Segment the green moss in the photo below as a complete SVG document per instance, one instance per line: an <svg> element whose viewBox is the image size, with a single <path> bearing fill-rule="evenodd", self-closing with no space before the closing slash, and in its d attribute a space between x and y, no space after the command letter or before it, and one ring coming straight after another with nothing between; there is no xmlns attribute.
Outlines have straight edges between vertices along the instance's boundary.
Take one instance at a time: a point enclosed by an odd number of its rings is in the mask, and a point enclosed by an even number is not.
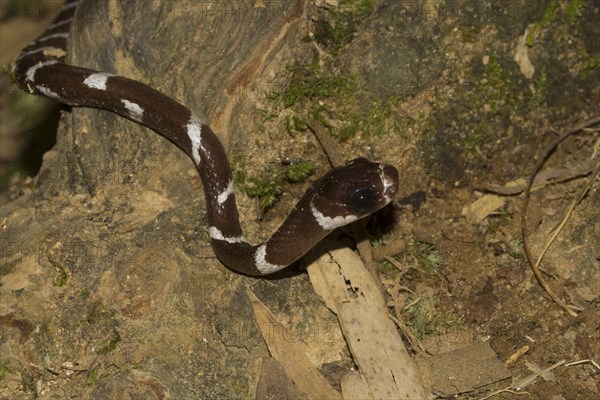
<svg viewBox="0 0 600 400"><path fill-rule="evenodd" d="M263 122L274 120L279 114L278 110L259 110L260 114L261 112Z"/></svg>
<svg viewBox="0 0 600 400"><path fill-rule="evenodd" d="M346 121L338 132L333 133L343 140L354 137L359 131L363 138L374 137L379 137L389 133L400 133L402 129L400 121L397 115L396 109L399 99L392 97L386 100L378 99L374 100L366 112L362 112L356 109L342 109L341 118Z"/></svg>
<svg viewBox="0 0 600 400"><path fill-rule="evenodd" d="M54 279L53 281L53 285L57 287L65 287L69 279L69 276L66 270L62 265L62 264L55 260L51 257L49 255L48 259L49 261L54 267L57 270L58 274Z"/></svg>
<svg viewBox="0 0 600 400"><path fill-rule="evenodd" d="M498 213L491 215L487 219L487 227L486 232L493 234L499 231L501 227L506 226L509 221L510 221L512 217L512 213L506 208L502 208Z"/></svg>
<svg viewBox="0 0 600 400"><path fill-rule="evenodd" d="M518 71L513 61L507 57L492 53L487 55L485 64L476 59L468 66L461 64L462 71L455 74L463 77L465 83L453 82L448 83L454 90L442 91L434 91L430 97L431 111L422 128L423 133L419 139L419 146L422 150L423 159L428 170L435 178L451 184L464 177L465 171L475 162L485 162L489 150L499 144L507 136L512 117L519 113L529 114L531 110L539 110L540 106L546 106L548 79L543 65L539 67L533 81L525 80Z"/></svg>
<svg viewBox="0 0 600 400"><path fill-rule="evenodd" d="M532 104L535 106L542 106L546 104L547 98L547 93L548 89L547 84L548 79L547 76L547 70L544 64L540 69L538 74L534 81L535 92L532 97Z"/></svg>
<svg viewBox="0 0 600 400"><path fill-rule="evenodd" d="M7 366L4 363L0 362L0 381L3 380L4 377L9 374L13 374L14 372Z"/></svg>
<svg viewBox="0 0 600 400"><path fill-rule="evenodd" d="M535 40L540 34L543 30L548 28L556 19L558 15L559 9L559 0L552 0L545 9L539 21L534 24L531 28L526 39L526 43L530 48L535 44Z"/></svg>
<svg viewBox="0 0 600 400"><path fill-rule="evenodd" d="M376 0L340 0L340 7L344 12L348 13L353 17L358 18L366 16L374 12L376 8L378 1Z"/></svg>
<svg viewBox="0 0 600 400"><path fill-rule="evenodd" d="M476 104L479 103L479 112L486 112L490 114L504 117L515 104L516 94L516 86L507 70L502 67L496 55L492 55L487 66L485 67L484 78L480 83L476 91L474 100ZM467 152L473 153L483 141L495 139L498 135L497 126L491 126L485 121L476 121L470 120L473 127L472 134L465 136L465 143Z"/></svg>
<svg viewBox="0 0 600 400"><path fill-rule="evenodd" d="M87 300L89 298L90 294L90 293L89 289L86 288L82 290L81 291L79 294L80 299L83 300Z"/></svg>
<svg viewBox="0 0 600 400"><path fill-rule="evenodd" d="M280 167L276 169L269 166L265 168L263 177L248 177L242 169L245 163L243 159L238 159L235 164L234 178L237 186L245 193L252 197L258 198L261 213L272 207L282 192L285 183L297 183L306 180L309 176L313 174L317 167L315 163L308 161L299 162L286 166Z"/></svg>
<svg viewBox="0 0 600 400"><path fill-rule="evenodd" d="M509 256L515 259L522 259L524 258L524 254L523 243L521 238L517 236L510 236L509 239Z"/></svg>
<svg viewBox="0 0 600 400"><path fill-rule="evenodd" d="M308 115L318 121L340 140L347 140L353 138L360 133L362 138L375 137L390 133L399 133L401 129L401 123L397 116L396 107L399 99L393 97L386 99L375 99L365 110L357 103L358 79L356 74L332 76L324 74L318 66L318 62L314 61L305 65L294 65L287 68L292 74L289 85L280 93L274 93L270 94L270 99L281 101L284 107L292 109L294 114L285 118L284 122L286 131L290 132L307 130L306 119L303 115Z"/></svg>
<svg viewBox="0 0 600 400"><path fill-rule="evenodd" d="M99 348L96 352L96 353L100 355L104 355L109 353L113 351L121 341L121 337L119 333L116 329L115 330L114 328L112 337L110 339L107 344Z"/></svg>
<svg viewBox="0 0 600 400"><path fill-rule="evenodd" d="M336 12L332 12L328 18L320 18L315 22L314 31L314 39L323 47L328 51L330 55L334 57L338 55L340 50L352 40L355 30L352 20L343 14Z"/></svg>
<svg viewBox="0 0 600 400"><path fill-rule="evenodd" d="M121 341L121 337L117 329L118 323L113 317L115 312L103 306L102 303L96 301L88 305L84 319L84 323L88 324L85 330L89 336L87 340L91 343L98 343L93 347L97 348L96 353L102 355L112 352Z"/></svg>
<svg viewBox="0 0 600 400"><path fill-rule="evenodd" d="M358 25L364 17L374 12L378 1L372 0L342 0L337 8L324 8L314 23L313 39L333 57L337 56L342 48L352 41Z"/></svg>
<svg viewBox="0 0 600 400"><path fill-rule="evenodd" d="M503 69L495 55L492 55L484 71L484 83L481 83L478 88L478 95L486 99L486 104L488 104L491 112L497 112L504 106L513 104L511 92L513 84L507 71Z"/></svg>
<svg viewBox="0 0 600 400"><path fill-rule="evenodd" d="M336 99L347 99L356 92L356 78L354 75L350 76L335 76L323 74L320 69L317 58L309 64L296 64L292 65L287 68L291 75L289 85L280 93L271 93L269 97L273 100L281 100L284 107L288 108L305 105L310 102L333 98Z"/></svg>
<svg viewBox="0 0 600 400"><path fill-rule="evenodd" d="M92 325L100 325L110 327L114 326L114 322L112 319L114 312L105 308L100 302L96 301L88 305L87 310L85 317L85 322Z"/></svg>
<svg viewBox="0 0 600 400"><path fill-rule="evenodd" d="M405 246L403 252L393 257L402 265L420 272L426 275L433 275L438 274L439 269L443 266L444 262L441 253L436 249L434 245L428 243L416 241L409 241ZM383 261L380 265L382 269L382 272L387 271L391 272L397 270L389 261Z"/></svg>
<svg viewBox="0 0 600 400"><path fill-rule="evenodd" d="M26 373L21 373L21 383L23 390L23 391L32 393L37 394L37 391L35 382L35 378L32 374ZM37 397L36 395L34 398Z"/></svg>
<svg viewBox="0 0 600 400"><path fill-rule="evenodd" d="M549 5L545 9L541 18L539 22L539 26L543 28L549 27L551 23L555 21L557 17L557 13L559 9L559 0L552 0Z"/></svg>
<svg viewBox="0 0 600 400"><path fill-rule="evenodd" d="M299 116L295 115L290 115L292 116L286 116L285 121L285 125L286 131L290 134L291 134L296 131L305 131L308 127L306 122L305 119Z"/></svg>
<svg viewBox="0 0 600 400"><path fill-rule="evenodd" d="M286 168L284 172L284 179L285 179L293 183L301 182L308 178L309 176L313 174L317 167L317 165L310 161L305 161L303 162L295 163Z"/></svg>
<svg viewBox="0 0 600 400"><path fill-rule="evenodd" d="M292 112L282 119L285 130L291 134L298 131L304 131L308 128L307 121L312 118L327 129L330 134L342 140L359 140L392 132L400 132L401 124L397 114L398 98L374 99L370 104L358 103L364 98L358 95L358 77L356 73L330 73L321 68L324 63L320 58L321 53L315 52L313 58L308 62L297 63L287 66L290 75L288 83L282 91L270 93L268 97L274 104L274 108L285 108ZM318 9L314 27L314 39L320 47L326 49L334 58L340 49L353 39L356 25L361 22L361 18L375 11L377 0L342 0L337 8L322 7ZM246 187L246 192L261 198L261 209L268 208L279 194L281 181L276 172L273 178L262 178L258 180L249 180L242 174L238 174L237 179L241 184L250 183L251 187Z"/></svg>
<svg viewBox="0 0 600 400"><path fill-rule="evenodd" d="M413 334L418 338L421 338L427 335L433 334L436 332L437 322L433 316L438 302L437 298L433 296L424 298L419 298L412 296L406 302L413 305L405 311L408 316L409 325L411 326Z"/></svg>
<svg viewBox="0 0 600 400"><path fill-rule="evenodd" d="M285 130L290 133L307 129L307 118L312 118L328 129L331 134L342 140L348 140L359 136L363 138L382 135L391 131L400 131L400 123L396 115L397 99L374 99L370 105L359 104L357 73L330 74L321 68L322 60L316 51L311 61L307 63L298 63L288 66L290 77L288 85L280 92L270 94L269 98L285 108L292 110L293 114L284 119ZM357 25L361 23L363 18L375 11L378 1L374 0L341 0L338 7L327 7L319 8L315 20L313 38L320 48L326 49L330 56L335 57L341 49L353 39Z"/></svg>
<svg viewBox="0 0 600 400"><path fill-rule="evenodd" d="M475 43L480 39L480 35L483 25L473 25L471 26L466 26L462 27L461 31L462 35L462 41L465 43Z"/></svg>
<svg viewBox="0 0 600 400"><path fill-rule="evenodd" d="M99 368L94 367L87 371L87 372L85 376L85 383L91 386L96 384L99 380L100 376L98 369Z"/></svg>
<svg viewBox="0 0 600 400"><path fill-rule="evenodd" d="M533 46L535 43L535 39L533 34L533 30L532 32L528 32L527 36L526 37L526 41L525 41L528 47L533 47Z"/></svg>
<svg viewBox="0 0 600 400"><path fill-rule="evenodd" d="M535 44L536 38L540 36L543 31L550 29L557 20L566 21L569 26L574 26L583 14L583 11L586 5L586 0L571 0L565 3L558 0L552 0L547 6L539 20L533 24L526 39L527 46L531 47ZM562 28L563 32L559 35L568 35L569 33Z"/></svg>
<svg viewBox="0 0 600 400"><path fill-rule="evenodd" d="M582 11L586 4L586 0L572 0L567 4L566 11L567 20L570 25L574 25L577 21L582 15Z"/></svg>
<svg viewBox="0 0 600 400"><path fill-rule="evenodd" d="M584 79L588 79L590 77L594 74L598 74L598 70L600 66L600 53L590 56L586 57L582 62L581 67L579 71L580 76Z"/></svg>
<svg viewBox="0 0 600 400"><path fill-rule="evenodd" d="M420 270L428 274L432 274L437 272L439 268L441 268L443 264L443 258L440 252L432 244L421 242L414 242L407 245L406 251L417 261L418 267Z"/></svg>
<svg viewBox="0 0 600 400"><path fill-rule="evenodd" d="M381 273L387 277L392 277L392 278L396 277L399 273L400 272L392 263L385 259L380 261L377 265L378 269Z"/></svg>
<svg viewBox="0 0 600 400"><path fill-rule="evenodd" d="M426 297L418 297L412 296L407 299L407 304L412 304L404 312L405 318L417 338L421 338L427 335L431 335L439 333L440 331L457 330L461 328L462 322L460 317L452 311L442 312L439 309L439 300L436 296Z"/></svg>

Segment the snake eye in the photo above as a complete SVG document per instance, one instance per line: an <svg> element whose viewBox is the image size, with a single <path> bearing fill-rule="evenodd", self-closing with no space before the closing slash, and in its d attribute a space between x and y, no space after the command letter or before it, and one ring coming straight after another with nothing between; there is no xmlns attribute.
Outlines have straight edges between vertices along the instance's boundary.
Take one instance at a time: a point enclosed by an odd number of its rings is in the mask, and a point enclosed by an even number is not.
<svg viewBox="0 0 600 400"><path fill-rule="evenodd" d="M375 193L372 189L368 188L362 188L353 192L349 197L348 201L348 205L354 210L358 212L363 213L371 211L377 204L377 197Z"/></svg>

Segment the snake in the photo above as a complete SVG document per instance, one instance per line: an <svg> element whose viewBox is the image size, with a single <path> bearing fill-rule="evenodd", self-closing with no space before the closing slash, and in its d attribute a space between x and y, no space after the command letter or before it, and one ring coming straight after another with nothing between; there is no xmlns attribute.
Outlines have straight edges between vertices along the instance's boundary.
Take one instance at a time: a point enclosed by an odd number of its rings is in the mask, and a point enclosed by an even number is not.
<svg viewBox="0 0 600 400"><path fill-rule="evenodd" d="M72 65L65 62L71 23L76 16L78 0L67 0L54 20L42 34L23 49L12 63L12 73L19 88L31 94L42 96L69 106L105 109L145 126L166 138L181 149L192 159L199 173L204 191L210 243L217 258L224 266L240 274L251 276L261 276L274 273L294 264L333 230L368 216L390 203L398 191L399 177L397 169L392 165L370 161L365 158L357 158L330 170L311 184L276 231L264 242L252 245L242 233L235 196L234 180L226 152L219 138L203 120L176 100L138 81L110 73Z"/></svg>

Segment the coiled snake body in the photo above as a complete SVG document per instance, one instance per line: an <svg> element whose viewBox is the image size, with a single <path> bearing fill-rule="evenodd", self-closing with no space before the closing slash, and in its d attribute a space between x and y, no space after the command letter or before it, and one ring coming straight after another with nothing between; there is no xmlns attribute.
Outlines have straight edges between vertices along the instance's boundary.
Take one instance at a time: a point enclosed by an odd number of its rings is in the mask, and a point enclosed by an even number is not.
<svg viewBox="0 0 600 400"><path fill-rule="evenodd" d="M249 275L266 275L280 270L296 261L334 229L371 214L390 202L398 189L398 172L393 166L371 162L361 158L355 159L344 166L332 169L313 184L306 192L276 232L266 242L256 245L249 244L241 230L234 192L232 173L223 147L217 136L191 111L171 98L139 82L112 74L69 65L62 61L66 51L70 25L76 10L77 0L68 0L55 20L43 34L23 50L13 63L13 71L18 84L23 90L49 98L68 105L106 109L144 125L166 137L188 154L194 162L202 179L205 194L211 244L218 259L230 269Z"/></svg>

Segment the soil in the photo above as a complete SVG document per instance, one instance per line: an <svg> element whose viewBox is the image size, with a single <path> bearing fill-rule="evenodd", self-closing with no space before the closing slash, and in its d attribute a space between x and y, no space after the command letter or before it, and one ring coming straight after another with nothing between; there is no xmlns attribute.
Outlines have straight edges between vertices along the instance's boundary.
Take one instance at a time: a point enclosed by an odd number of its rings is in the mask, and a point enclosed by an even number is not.
<svg viewBox="0 0 600 400"><path fill-rule="evenodd" d="M591 170L532 191L525 239L521 234L522 191L500 196L503 204L472 222L462 211L497 187L528 176L546 147L568 128L600 115L599 31L600 5L597 1L491 2L454 2L332 1L265 4L267 12L258 15L249 4L218 13L199 12L193 3L110 9L113 25L99 19L77 23L74 62L140 79L192 106L221 134L233 161L251 177L263 179L288 161L309 160L318 164L317 175L328 169L327 155L304 122L314 118L338 139L336 151L346 159L365 155L397 166L401 173L401 190L393 205L372 219L372 244L397 250L379 265L392 314L399 316L422 341L450 333L467 332L473 340L487 342L515 381L565 359L566 363L521 390L530 394L504 392L495 398L600 399L600 185ZM146 129L105 112L75 109L62 115L57 144L46 156L36 180L13 179L0 215L2 225L0 271L0 397L14 399L53 398L253 398L266 350L245 295L245 287L252 282L255 293L292 332L312 350L309 356L338 390L340 377L354 366L334 317L314 293L306 275L297 268L268 280L257 281L230 273L211 254L206 235L201 184L191 163L172 145ZM275 206L262 213L256 200L238 191L243 226L249 239L265 239L279 224L309 183L286 184ZM548 158L543 170L563 168L561 177L585 165L598 165L600 136L597 125L566 138ZM522 246L526 239L536 258L572 203L591 179L591 184L539 266L551 289L574 311L575 317L558 307L533 276ZM463 393L437 393L437 397L476 398L511 385L509 378ZM303 98L285 106L294 71L305 73ZM314 85L323 89L334 77L344 90L314 92ZM301 123L287 130L293 118ZM414 347L415 356L428 357ZM126 17L138 22L123 25Z"/></svg>

